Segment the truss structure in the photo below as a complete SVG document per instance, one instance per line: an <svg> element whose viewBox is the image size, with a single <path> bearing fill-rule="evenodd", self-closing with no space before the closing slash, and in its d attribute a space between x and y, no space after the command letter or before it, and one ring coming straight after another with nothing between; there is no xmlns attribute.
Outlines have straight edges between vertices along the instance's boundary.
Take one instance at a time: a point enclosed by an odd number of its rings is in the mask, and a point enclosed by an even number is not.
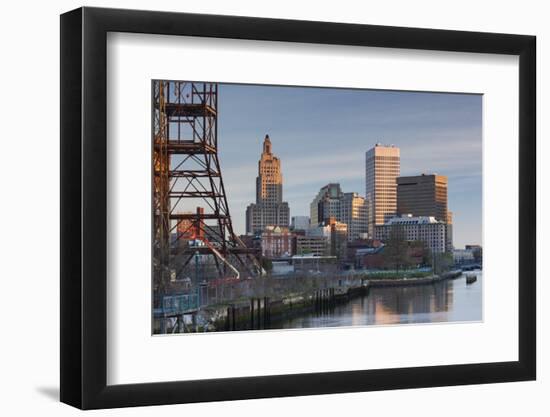
<svg viewBox="0 0 550 417"><path fill-rule="evenodd" d="M180 277L195 256L204 255L211 258L215 273L212 279L256 276L261 274L258 250L247 248L234 232L218 157L217 119L218 87L217 83L205 83L155 80L153 84L153 198L154 226L153 237L155 290L163 292L168 282L175 277Z"/></svg>

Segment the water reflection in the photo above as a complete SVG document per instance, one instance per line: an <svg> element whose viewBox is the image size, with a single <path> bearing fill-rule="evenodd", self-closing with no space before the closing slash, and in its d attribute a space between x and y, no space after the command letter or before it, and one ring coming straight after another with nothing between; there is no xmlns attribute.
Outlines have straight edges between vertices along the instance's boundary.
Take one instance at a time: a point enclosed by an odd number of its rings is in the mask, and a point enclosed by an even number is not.
<svg viewBox="0 0 550 417"><path fill-rule="evenodd" d="M431 285L404 287L372 288L368 296L355 299L346 304L335 307L333 311L321 315L312 314L277 324L276 328L299 328L380 325L417 323L464 321L478 321L482 319L482 273L477 271L477 281L467 285L465 275L455 280L446 281Z"/></svg>

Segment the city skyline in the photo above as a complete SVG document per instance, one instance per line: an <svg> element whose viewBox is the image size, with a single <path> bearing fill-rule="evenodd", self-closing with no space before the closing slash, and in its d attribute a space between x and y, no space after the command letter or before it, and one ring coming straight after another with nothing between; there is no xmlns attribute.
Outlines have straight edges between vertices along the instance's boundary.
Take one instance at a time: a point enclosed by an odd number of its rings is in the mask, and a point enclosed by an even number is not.
<svg viewBox="0 0 550 417"><path fill-rule="evenodd" d="M245 207L255 200L255 178L257 174L257 163L265 135L269 134L275 154L280 158L285 190L284 200L290 204L290 217L308 215L310 202L325 184L338 182L346 192L355 192L364 197L365 184L364 169L366 151L379 142L390 143L401 148L401 176L437 173L449 177L449 208L454 214L454 241L456 247L481 243L481 96L474 95L363 90L353 90L220 84L219 144L222 167L234 228L237 234L245 234Z"/></svg>
<svg viewBox="0 0 550 417"><path fill-rule="evenodd" d="M152 284L153 334L188 333L359 325L349 314L360 303L362 317L380 316L367 306L377 290L392 282L390 301L401 287L428 285L454 294L465 288L471 294L481 294L483 253L481 245L453 251L451 217L447 210L448 185L465 176L481 186L480 109L480 98L453 95L253 86L224 86L217 83L154 80L152 91L152 143L153 197ZM472 214L464 217L471 226L481 222L480 196L475 188L464 187L462 201ZM441 316L439 311L412 311L409 306L400 322L452 321L458 318ZM255 124L264 129L261 149L256 148ZM413 159L416 176L407 176L406 160ZM432 305L432 294L421 297L423 305ZM462 212L451 200L450 206L460 218ZM303 228L289 230L289 220ZM309 207L310 221L295 217L306 214ZM454 305L445 304L444 311L454 311ZM369 217L374 220L372 235L369 231ZM469 312L471 306L463 301L463 310ZM444 175L424 175L437 170ZM388 143L384 134L397 139ZM477 241L468 237L467 243L474 245Z"/></svg>

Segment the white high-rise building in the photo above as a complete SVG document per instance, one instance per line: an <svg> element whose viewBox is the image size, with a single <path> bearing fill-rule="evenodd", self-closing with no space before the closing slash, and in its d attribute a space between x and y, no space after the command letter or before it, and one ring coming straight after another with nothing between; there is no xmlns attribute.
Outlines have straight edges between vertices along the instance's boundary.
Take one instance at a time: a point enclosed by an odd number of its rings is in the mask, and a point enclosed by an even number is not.
<svg viewBox="0 0 550 417"><path fill-rule="evenodd" d="M396 214L397 210L397 185L396 180L400 175L400 152L399 148L392 145L386 146L378 143L366 153L366 186L365 195L368 212L369 224L369 235L373 235L375 225L383 225L388 219Z"/></svg>

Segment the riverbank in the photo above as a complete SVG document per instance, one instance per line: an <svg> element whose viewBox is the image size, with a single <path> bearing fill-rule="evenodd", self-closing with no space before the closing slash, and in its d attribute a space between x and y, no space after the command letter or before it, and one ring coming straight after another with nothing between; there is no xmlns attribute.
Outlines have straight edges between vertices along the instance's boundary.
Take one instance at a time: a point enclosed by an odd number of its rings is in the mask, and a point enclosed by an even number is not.
<svg viewBox="0 0 550 417"><path fill-rule="evenodd" d="M459 271L450 271L446 273L439 275L434 275L426 277L414 278L406 278L372 279L368 280L369 285L372 287L385 287L398 286L421 285L428 285L445 280L452 279L456 279L462 275L462 271L458 270Z"/></svg>
<svg viewBox="0 0 550 417"><path fill-rule="evenodd" d="M289 294L277 297L269 296L244 300L237 300L231 303L205 307L199 312L202 325L195 327L196 331L230 331L268 329L278 322L316 312L321 313L334 309L338 305L349 302L355 298L368 295L370 289L380 287L395 287L429 285L446 280L459 278L463 271L451 271L440 275L414 278L409 277L391 278L368 278L359 277L345 283L339 280L338 285L306 292Z"/></svg>

